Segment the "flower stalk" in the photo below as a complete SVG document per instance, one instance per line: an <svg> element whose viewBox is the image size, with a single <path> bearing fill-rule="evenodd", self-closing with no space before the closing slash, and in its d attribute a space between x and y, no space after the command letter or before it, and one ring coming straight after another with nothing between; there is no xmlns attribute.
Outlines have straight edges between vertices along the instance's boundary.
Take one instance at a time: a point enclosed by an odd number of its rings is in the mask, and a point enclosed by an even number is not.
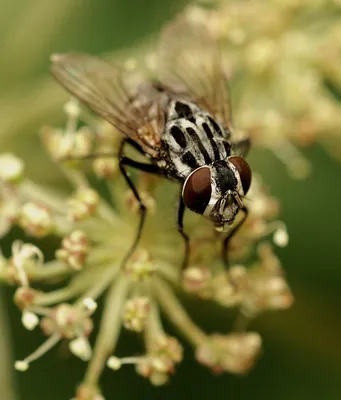
<svg viewBox="0 0 341 400"><path fill-rule="evenodd" d="M89 364L84 380L87 385L92 386L97 386L99 377L104 367L109 356L113 351L116 345L119 336L120 328L120 322L122 311L129 287L129 279L122 274L112 285L109 291L105 302L100 329L101 333L96 342L93 356Z"/></svg>
<svg viewBox="0 0 341 400"><path fill-rule="evenodd" d="M164 280L154 277L154 291L157 299L166 315L171 321L179 330L193 346L197 346L201 344L205 339L205 335L203 331L196 325L192 321L186 312L181 304L177 299L173 291L170 287Z"/></svg>

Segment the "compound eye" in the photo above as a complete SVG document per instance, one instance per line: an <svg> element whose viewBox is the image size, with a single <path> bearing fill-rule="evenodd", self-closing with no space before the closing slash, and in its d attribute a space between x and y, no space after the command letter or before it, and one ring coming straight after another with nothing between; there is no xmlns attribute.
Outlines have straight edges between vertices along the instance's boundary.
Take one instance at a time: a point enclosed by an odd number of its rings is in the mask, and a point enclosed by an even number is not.
<svg viewBox="0 0 341 400"><path fill-rule="evenodd" d="M203 214L206 208L209 203L211 196L211 173L209 167L200 167L191 173L186 180L184 184L182 193L183 199L185 206L196 213Z"/></svg>
<svg viewBox="0 0 341 400"><path fill-rule="evenodd" d="M228 159L236 168L238 170L242 185L244 193L244 195L247 193L250 187L252 175L251 170L248 164L244 159L244 158L236 156L233 156Z"/></svg>

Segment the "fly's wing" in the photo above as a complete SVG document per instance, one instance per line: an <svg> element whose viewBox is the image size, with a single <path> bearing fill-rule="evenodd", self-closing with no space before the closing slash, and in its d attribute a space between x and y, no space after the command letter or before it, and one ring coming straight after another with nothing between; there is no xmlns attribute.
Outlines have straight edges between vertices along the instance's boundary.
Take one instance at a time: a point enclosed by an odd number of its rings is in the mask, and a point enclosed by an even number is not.
<svg viewBox="0 0 341 400"><path fill-rule="evenodd" d="M231 143L231 155L240 156L245 158L248 153L251 145L251 141L249 137L245 137L239 140L236 140Z"/></svg>
<svg viewBox="0 0 341 400"><path fill-rule="evenodd" d="M229 128L231 124L231 120L230 99L227 80L221 65L220 53L216 42L204 24L200 22L193 21L189 19L187 14L182 14L175 21L166 26L162 34L161 39L159 52L161 63L161 75L163 80L170 86L182 88L199 106L213 115L222 126Z"/></svg>
<svg viewBox="0 0 341 400"><path fill-rule="evenodd" d="M161 80L169 87L174 87L178 94L187 96L197 103L199 107L208 112L224 127L225 138L232 143L231 150L241 155L249 149L240 143L234 143L229 89L226 75L223 69L220 52L217 41L209 31L208 27L203 22L193 20L188 14L184 13L173 22L166 26L161 37L159 52Z"/></svg>
<svg viewBox="0 0 341 400"><path fill-rule="evenodd" d="M55 54L51 58L52 63L51 72L64 88L95 112L113 125L121 132L134 141L148 154L155 158L159 154L160 146L160 132L162 132L163 116L161 111L153 101L147 96L145 91L132 88L128 81L129 76L124 70L97 57L78 53Z"/></svg>

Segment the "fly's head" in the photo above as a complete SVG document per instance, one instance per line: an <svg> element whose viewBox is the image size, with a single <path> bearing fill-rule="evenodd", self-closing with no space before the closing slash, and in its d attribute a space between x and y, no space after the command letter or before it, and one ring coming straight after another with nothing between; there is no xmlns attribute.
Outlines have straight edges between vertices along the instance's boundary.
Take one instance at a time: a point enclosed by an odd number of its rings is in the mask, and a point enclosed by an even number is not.
<svg viewBox="0 0 341 400"><path fill-rule="evenodd" d="M218 230L223 231L227 226L232 224L239 209L243 207L242 199L248 191L251 183L251 170L247 162L242 157L236 156L231 156L224 160L218 161L211 165L200 167L196 169L189 175L184 183L182 193L183 200L186 207L195 212L201 214L210 219Z"/></svg>

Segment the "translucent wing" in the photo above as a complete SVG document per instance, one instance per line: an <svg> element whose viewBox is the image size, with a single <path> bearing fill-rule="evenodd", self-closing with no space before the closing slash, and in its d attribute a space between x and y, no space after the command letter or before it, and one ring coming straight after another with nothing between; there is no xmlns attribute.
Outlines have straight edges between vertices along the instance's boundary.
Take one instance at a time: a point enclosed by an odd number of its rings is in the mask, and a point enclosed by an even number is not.
<svg viewBox="0 0 341 400"><path fill-rule="evenodd" d="M102 117L112 124L121 132L137 143L147 153L154 157L158 156L160 143L160 132L162 132L163 116L156 103L148 93L152 90L150 84L148 90L142 90L137 86L133 89L124 70L96 57L85 54L68 53L54 55L50 58L52 62L51 71L55 78L74 96Z"/></svg>
<svg viewBox="0 0 341 400"><path fill-rule="evenodd" d="M246 137L237 141L233 141L231 144L231 155L241 156L242 157L246 157L247 154L250 148L251 142L249 137Z"/></svg>
<svg viewBox="0 0 341 400"><path fill-rule="evenodd" d="M164 30L161 39L159 53L160 58L161 80L171 87L178 87L179 92L187 93L199 106L212 114L216 119L226 130L226 137L229 138L231 129L231 119L230 98L227 80L221 64L221 58L217 43L208 30L204 23L191 20L186 13L179 16L176 20L168 25Z"/></svg>

